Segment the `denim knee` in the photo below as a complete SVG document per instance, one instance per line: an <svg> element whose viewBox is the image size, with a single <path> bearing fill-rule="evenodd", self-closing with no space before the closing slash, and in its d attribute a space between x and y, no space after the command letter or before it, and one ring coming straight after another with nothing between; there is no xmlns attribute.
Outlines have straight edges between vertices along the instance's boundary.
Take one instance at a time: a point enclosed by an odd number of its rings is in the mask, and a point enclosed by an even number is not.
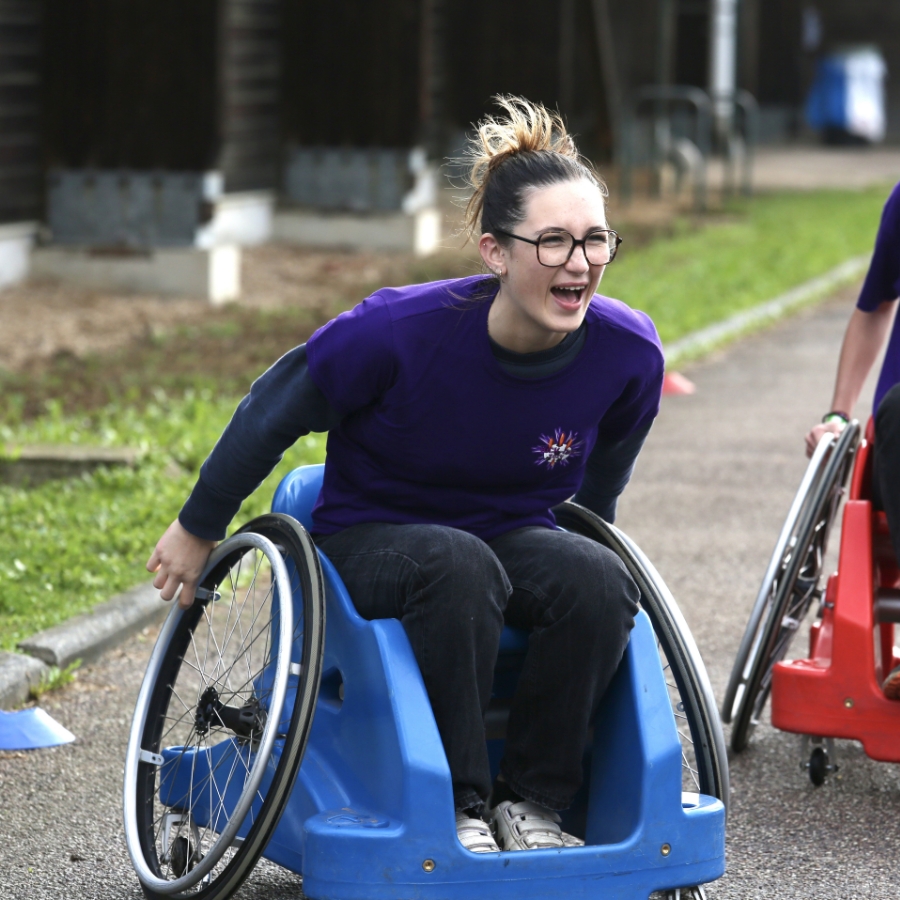
<svg viewBox="0 0 900 900"><path fill-rule="evenodd" d="M640 592L622 560L606 547L592 543L580 560L582 569L577 584L579 589L568 592L573 614L585 629L589 629L594 633L603 630L611 631L618 627L626 633L633 627L634 618L637 614Z"/></svg>
<svg viewBox="0 0 900 900"><path fill-rule="evenodd" d="M624 563L613 551L588 538L579 535L567 534L560 542L554 557L558 565L558 573L550 582L558 595L554 603L558 615L564 612L574 617L585 628L595 632L599 629L608 629L616 622L624 623L629 630L637 611L639 591Z"/></svg>
<svg viewBox="0 0 900 900"><path fill-rule="evenodd" d="M418 556L418 577L421 584L420 591L441 597L445 603L451 604L454 617L502 626L502 613L512 589L500 562L484 541L466 532L445 526L421 525L424 544Z"/></svg>

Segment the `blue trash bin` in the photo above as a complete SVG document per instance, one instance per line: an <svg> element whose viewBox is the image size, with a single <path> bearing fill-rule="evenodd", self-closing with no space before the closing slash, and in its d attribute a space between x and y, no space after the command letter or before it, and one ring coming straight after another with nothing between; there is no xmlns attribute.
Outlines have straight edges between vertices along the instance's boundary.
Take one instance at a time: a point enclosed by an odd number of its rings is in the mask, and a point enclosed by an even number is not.
<svg viewBox="0 0 900 900"><path fill-rule="evenodd" d="M832 143L874 143L883 140L885 132L884 80L887 66L876 47L860 46L826 56L818 62L815 77L807 100L805 112L808 125L822 134L824 141Z"/></svg>

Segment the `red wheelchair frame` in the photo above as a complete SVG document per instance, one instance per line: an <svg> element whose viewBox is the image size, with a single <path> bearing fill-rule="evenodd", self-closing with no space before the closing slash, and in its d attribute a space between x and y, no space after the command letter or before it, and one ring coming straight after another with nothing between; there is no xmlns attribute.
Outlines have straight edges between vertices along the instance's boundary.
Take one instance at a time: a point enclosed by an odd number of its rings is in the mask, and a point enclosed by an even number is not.
<svg viewBox="0 0 900 900"><path fill-rule="evenodd" d="M874 426L871 418L857 453L848 498L844 508L838 570L828 580L821 617L811 626L809 657L775 663L772 675L772 724L783 731L861 741L866 754L877 761L900 762L900 703L886 699L881 687L883 679L900 661L900 647L895 646L894 626L900 619L900 570L891 545L885 514L872 508L871 489Z"/></svg>
<svg viewBox="0 0 900 900"><path fill-rule="evenodd" d="M860 740L868 757L883 761L900 762L900 703L886 699L881 686L884 678L900 661L900 648L895 646L894 625L900 621L900 570L894 555L884 513L873 510L871 499L874 423L870 419L864 440L859 440L859 423L851 422L838 439L827 433L816 448L778 539L739 649L723 701L722 720L732 723L731 746L736 753L745 750L771 694L773 726L804 736L801 762L816 786L835 768L833 738ZM851 488L844 509L838 570L825 580L823 569L828 537L849 479ZM793 637L816 601L819 613L810 630L808 657L784 660Z"/></svg>

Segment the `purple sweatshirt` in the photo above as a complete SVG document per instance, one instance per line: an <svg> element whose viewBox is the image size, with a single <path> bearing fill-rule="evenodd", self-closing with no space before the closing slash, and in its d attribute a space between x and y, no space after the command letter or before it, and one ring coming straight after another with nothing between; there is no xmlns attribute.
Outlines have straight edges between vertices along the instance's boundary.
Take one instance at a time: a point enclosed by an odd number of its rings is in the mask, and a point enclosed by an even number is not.
<svg viewBox="0 0 900 900"><path fill-rule="evenodd" d="M859 309L868 312L874 311L883 301L895 301L900 295L900 183L894 188L885 205L875 244L873 256L857 305ZM893 328L888 344L873 403L873 412L877 409L886 392L900 381L900 317L895 317Z"/></svg>
<svg viewBox="0 0 900 900"><path fill-rule="evenodd" d="M648 317L615 300L595 295L587 312L585 346L570 365L546 377L523 381L504 370L491 350L486 324L491 297L484 298L485 277L475 277L379 291L316 332L306 344L309 372L315 384L341 419L329 432L323 490L313 512L314 532L326 535L363 522L444 524L489 540L512 529L530 525L555 526L551 508L575 494L581 485L586 461L598 439L614 443L647 428L658 412L664 364L657 333Z"/></svg>

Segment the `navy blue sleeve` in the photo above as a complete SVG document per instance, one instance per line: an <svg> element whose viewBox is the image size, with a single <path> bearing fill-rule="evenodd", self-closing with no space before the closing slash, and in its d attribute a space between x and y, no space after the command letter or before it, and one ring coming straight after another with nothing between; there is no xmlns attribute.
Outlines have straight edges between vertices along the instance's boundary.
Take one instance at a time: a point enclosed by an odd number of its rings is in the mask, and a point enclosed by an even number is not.
<svg viewBox="0 0 900 900"><path fill-rule="evenodd" d="M198 480L178 517L182 525L192 535L211 540L222 540L230 522L237 513L244 499L252 493L280 461L284 452L300 437L312 432L325 432L338 424L342 417L328 402L308 373L306 345L301 345L283 356L253 384L249 393L238 406L230 422L201 468Z"/></svg>
<svg viewBox="0 0 900 900"><path fill-rule="evenodd" d="M618 498L629 481L637 458L651 427L647 425L634 431L620 441L611 442L598 439L586 464L584 479L580 488L573 498L576 503L584 506L608 522L614 523Z"/></svg>
<svg viewBox="0 0 900 900"><path fill-rule="evenodd" d="M894 187L884 207L875 243L873 254L866 277L857 302L857 308L866 312L871 312L877 309L882 302L896 300L900 294L900 254L898 250L897 236L900 229L900 183Z"/></svg>

